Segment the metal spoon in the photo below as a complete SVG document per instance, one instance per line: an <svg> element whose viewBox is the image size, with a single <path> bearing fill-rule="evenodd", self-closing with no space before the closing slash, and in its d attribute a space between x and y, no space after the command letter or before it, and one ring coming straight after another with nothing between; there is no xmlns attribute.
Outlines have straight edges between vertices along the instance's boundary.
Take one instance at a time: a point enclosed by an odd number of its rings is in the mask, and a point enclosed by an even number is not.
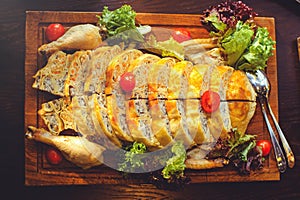
<svg viewBox="0 0 300 200"><path fill-rule="evenodd" d="M265 104L266 103L272 118L277 129L285 151L288 159L288 164L291 169L294 166L295 162L294 156L288 143L275 117L273 113L270 105L268 99L269 94L270 90L270 84L268 79L266 75L263 71L259 70L253 73L247 72L246 73L248 78L258 95L258 97L266 124L269 131L274 150L277 163L280 172L283 173L286 169L286 161L278 141L275 135L266 113Z"/></svg>

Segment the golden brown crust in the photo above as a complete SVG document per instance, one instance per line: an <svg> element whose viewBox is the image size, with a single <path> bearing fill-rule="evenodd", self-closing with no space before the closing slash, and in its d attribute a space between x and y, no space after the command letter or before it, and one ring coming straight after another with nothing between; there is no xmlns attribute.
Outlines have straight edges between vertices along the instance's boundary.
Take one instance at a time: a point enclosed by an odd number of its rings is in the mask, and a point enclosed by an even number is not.
<svg viewBox="0 0 300 200"><path fill-rule="evenodd" d="M108 130L108 128L104 121L106 120L102 114L102 112L106 113L107 115L107 110L102 104L101 106L97 99L98 98L99 98L98 94L93 94L93 95L89 97L89 102L93 105L89 105L90 112L95 126L95 128L97 131L101 136L101 137L109 139L112 142L118 147L121 147L122 145L121 141L117 138L117 136L111 131L113 130ZM100 98L105 98L104 96Z"/></svg>
<svg viewBox="0 0 300 200"><path fill-rule="evenodd" d="M170 129L174 139L177 140L182 140L186 146L191 146L195 144L194 140L189 133L188 128L186 122L186 117L184 111L184 102L181 98L186 98L187 86L188 78L190 73L193 68L192 62L182 61L177 63L171 68L168 89L168 93L167 100L165 102L166 109L170 124Z"/></svg>
<svg viewBox="0 0 300 200"><path fill-rule="evenodd" d="M244 100L255 101L256 99L256 94L254 90L245 73L246 72L244 72L240 70L234 70L234 71L229 80L228 87L227 86L226 100Z"/></svg>
<svg viewBox="0 0 300 200"><path fill-rule="evenodd" d="M84 84L84 91L88 93L99 93L97 94L103 93L105 89L106 75L107 68L110 62L114 57L122 52L122 50L119 46L115 45L116 46L103 46L96 49L92 52L92 58L91 56L90 66L86 80Z"/></svg>
<svg viewBox="0 0 300 200"><path fill-rule="evenodd" d="M110 94L112 93L113 88L115 84L118 84L119 78L124 72L126 72L132 61L142 55L144 54L140 51L136 49L129 49L131 50L127 50L118 55L113 58L108 67L106 73L106 84L105 93L109 95Z"/></svg>
<svg viewBox="0 0 300 200"><path fill-rule="evenodd" d="M34 88L45 91L49 92L55 95L64 96L64 86L67 73L68 75L68 70L69 64L72 59L72 55L68 55L62 51L58 51L50 56L47 63L43 68L39 69L33 77L35 80L32 86Z"/></svg>
<svg viewBox="0 0 300 200"><path fill-rule="evenodd" d="M199 111L201 111L200 98L200 91L202 86L203 78L205 72L208 68L208 66L204 65L205 66L201 66L197 65L199 66L194 66L194 67L190 74L188 81L187 100L185 101L185 105L187 121L189 132L196 144L200 144L204 142L208 142L209 140L209 136L202 123L205 117L204 113Z"/></svg>
<svg viewBox="0 0 300 200"><path fill-rule="evenodd" d="M226 160L222 158L217 158L212 160L204 159L198 159L188 158L190 159L186 159L185 164L187 169L194 169L198 170L207 169L217 168L224 167L226 162Z"/></svg>
<svg viewBox="0 0 300 200"><path fill-rule="evenodd" d="M176 60L170 57L165 57L160 60L151 67L148 77L148 88L149 92L148 96L149 102L149 108L152 120L151 127L154 135L162 146L166 146L174 141L171 134L169 124L169 120L165 112L164 100L159 100L159 98L166 98L167 95L168 81L170 69L176 62ZM160 104L163 104L161 108Z"/></svg>
<svg viewBox="0 0 300 200"><path fill-rule="evenodd" d="M256 102L235 101L235 102L228 102L230 115L231 123L233 128L237 128L240 133L244 134L255 112L256 106Z"/></svg>
<svg viewBox="0 0 300 200"><path fill-rule="evenodd" d="M129 67L127 71L133 73L135 77L135 87L128 96L130 96L129 99L133 99L125 102L126 108L126 121L131 135L135 141L142 142L146 145L150 147L158 147L161 145L155 137L151 129L151 115L149 110L149 106L147 105L148 97L148 74L153 64L160 60L159 57L152 54L144 54L133 61Z"/></svg>

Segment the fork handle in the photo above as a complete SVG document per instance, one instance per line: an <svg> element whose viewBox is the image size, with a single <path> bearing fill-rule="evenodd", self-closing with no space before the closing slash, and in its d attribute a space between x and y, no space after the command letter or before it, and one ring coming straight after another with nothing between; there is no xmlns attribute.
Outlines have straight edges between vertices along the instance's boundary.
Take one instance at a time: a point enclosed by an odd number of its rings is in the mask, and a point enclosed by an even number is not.
<svg viewBox="0 0 300 200"><path fill-rule="evenodd" d="M273 130L268 118L266 112L264 104L264 100L263 98L259 98L260 103L262 112L269 132L273 147L275 155L278 168L281 173L284 173L286 169L286 161L281 148Z"/></svg>
<svg viewBox="0 0 300 200"><path fill-rule="evenodd" d="M295 158L293 153L290 147L288 142L285 137L274 115L270 105L267 99L267 106L270 114L277 130L279 134L282 144L283 147L286 154L287 159L288 163L288 166L291 168L293 168L295 164Z"/></svg>

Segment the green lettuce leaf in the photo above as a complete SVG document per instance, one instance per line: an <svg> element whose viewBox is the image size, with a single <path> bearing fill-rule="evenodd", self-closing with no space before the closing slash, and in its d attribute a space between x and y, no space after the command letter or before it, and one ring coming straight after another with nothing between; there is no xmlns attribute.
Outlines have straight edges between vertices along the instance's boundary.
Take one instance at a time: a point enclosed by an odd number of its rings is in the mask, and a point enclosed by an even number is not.
<svg viewBox="0 0 300 200"><path fill-rule="evenodd" d="M160 55L164 57L171 56L169 57L174 57L180 60L184 60L184 47L179 43L171 37L168 40L164 41L159 41L158 43L154 35L151 35L150 34L149 39L144 46L146 49L152 52Z"/></svg>
<svg viewBox="0 0 300 200"><path fill-rule="evenodd" d="M235 29L229 28L221 39L220 44L224 51L227 57L227 64L231 66L234 66L237 61L248 47L251 43L254 32L249 24L239 21L236 25Z"/></svg>
<svg viewBox="0 0 300 200"><path fill-rule="evenodd" d="M268 30L264 27L258 27L255 37L252 43L247 50L243 56L238 60L236 64L236 68L241 70L248 71L255 71L260 69L265 70L263 69L267 66L267 62L269 58L273 55L274 45L276 42L274 41L270 38Z"/></svg>
<svg viewBox="0 0 300 200"><path fill-rule="evenodd" d="M176 142L172 147L171 152L172 150L173 156L166 161L166 165L162 171L162 175L165 179L169 179L173 176L175 176L177 178L183 177L185 168L185 164L184 164L186 157L186 151L184 146L182 142Z"/></svg>
<svg viewBox="0 0 300 200"><path fill-rule="evenodd" d="M125 157L123 162L119 163L119 167L118 170L121 171L125 171L125 169L131 169L132 171L137 168L143 167L144 165L143 158L145 157L141 156L141 155L147 151L146 147L143 143L135 142L125 150L127 150L126 154L125 152Z"/></svg>
<svg viewBox="0 0 300 200"><path fill-rule="evenodd" d="M209 16L204 18L205 21L207 22L211 22L212 26L218 31L224 32L227 28L227 25L221 21L220 21L217 13L216 12L212 12Z"/></svg>
<svg viewBox="0 0 300 200"><path fill-rule="evenodd" d="M99 27L100 25L101 30L105 30L108 38L114 36L114 40L120 40L126 43L130 40L138 41L139 42L143 42L143 36L138 30L135 23L136 12L134 11L130 5L124 4L123 6L117 9L112 11L108 10L108 6L105 6L100 17L97 14L98 20Z"/></svg>

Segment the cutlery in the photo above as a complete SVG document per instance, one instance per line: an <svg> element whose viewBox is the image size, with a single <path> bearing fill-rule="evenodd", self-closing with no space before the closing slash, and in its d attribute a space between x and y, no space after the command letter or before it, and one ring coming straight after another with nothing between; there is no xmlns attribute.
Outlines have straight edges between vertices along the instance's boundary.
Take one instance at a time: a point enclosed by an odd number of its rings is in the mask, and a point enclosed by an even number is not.
<svg viewBox="0 0 300 200"><path fill-rule="evenodd" d="M265 105L267 105L270 114L279 134L283 146L286 153L286 156L288 160L288 164L291 169L294 166L295 162L294 156L292 151L279 125L273 113L270 105L268 100L270 89L270 83L266 75L263 71L259 70L253 73L247 72L246 73L248 78L256 92L258 96L258 99L260 103L262 112L268 129L270 134L271 139L278 167L280 172L283 173L286 169L286 161L279 143L276 137L268 118L266 112Z"/></svg>

